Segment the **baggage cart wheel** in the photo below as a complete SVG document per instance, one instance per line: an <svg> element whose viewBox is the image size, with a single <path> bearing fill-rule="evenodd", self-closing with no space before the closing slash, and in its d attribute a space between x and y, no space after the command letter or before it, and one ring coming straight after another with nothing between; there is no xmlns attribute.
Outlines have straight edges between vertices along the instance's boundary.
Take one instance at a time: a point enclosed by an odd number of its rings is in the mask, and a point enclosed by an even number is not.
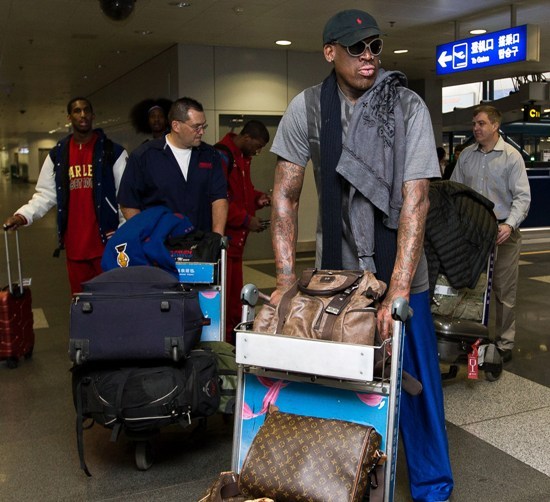
<svg viewBox="0 0 550 502"><path fill-rule="evenodd" d="M11 357L6 360L7 367L10 369L14 369L18 367L18 359L14 357Z"/></svg>
<svg viewBox="0 0 550 502"><path fill-rule="evenodd" d="M456 378L458 374L458 366L454 364L451 364L448 371L449 372L443 373L441 375L442 380L447 380Z"/></svg>
<svg viewBox="0 0 550 502"><path fill-rule="evenodd" d="M146 471L152 466L153 462L153 457L151 443L148 441L137 441L135 444L135 461L137 469L141 471Z"/></svg>
<svg viewBox="0 0 550 502"><path fill-rule="evenodd" d="M488 381L492 382L497 381L500 377L502 373L503 369L502 364L497 370L489 371L485 371L485 376Z"/></svg>
<svg viewBox="0 0 550 502"><path fill-rule="evenodd" d="M33 353L33 348L31 348L25 355L24 353L24 358L26 359L30 359L32 357Z"/></svg>

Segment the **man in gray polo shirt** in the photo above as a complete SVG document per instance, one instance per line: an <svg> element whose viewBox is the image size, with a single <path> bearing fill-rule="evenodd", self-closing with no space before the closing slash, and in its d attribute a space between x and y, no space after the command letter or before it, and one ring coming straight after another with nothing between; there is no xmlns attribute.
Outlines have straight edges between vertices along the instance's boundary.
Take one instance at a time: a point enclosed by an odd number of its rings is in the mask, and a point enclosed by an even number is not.
<svg viewBox="0 0 550 502"><path fill-rule="evenodd" d="M474 108L472 125L476 143L463 151L453 172L451 180L463 183L486 197L495 204L494 211L499 223L498 227L496 256L493 277L493 288L496 312L495 340L505 363L511 360L515 339L515 309L518 275L518 268L521 244L521 235L518 228L526 217L530 206L531 194L524 161L520 153L511 145L505 142L499 133L502 115L495 107L488 105L481 105Z"/></svg>

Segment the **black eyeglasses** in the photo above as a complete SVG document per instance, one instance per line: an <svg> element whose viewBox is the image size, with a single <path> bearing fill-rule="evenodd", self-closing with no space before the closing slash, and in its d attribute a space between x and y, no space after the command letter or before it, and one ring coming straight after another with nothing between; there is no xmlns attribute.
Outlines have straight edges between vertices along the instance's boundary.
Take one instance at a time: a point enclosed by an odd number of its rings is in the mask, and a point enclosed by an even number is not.
<svg viewBox="0 0 550 502"><path fill-rule="evenodd" d="M364 54L367 49L373 56L377 56L381 54L383 47L383 40L379 38L376 38L368 43L366 41L362 40L350 46L346 46L346 49L349 55L353 57L358 57Z"/></svg>
<svg viewBox="0 0 550 502"><path fill-rule="evenodd" d="M182 123L190 128L196 133L200 133L202 129L203 133L208 127L208 124L203 124L191 125L189 124L185 121L178 119L173 119L178 122Z"/></svg>

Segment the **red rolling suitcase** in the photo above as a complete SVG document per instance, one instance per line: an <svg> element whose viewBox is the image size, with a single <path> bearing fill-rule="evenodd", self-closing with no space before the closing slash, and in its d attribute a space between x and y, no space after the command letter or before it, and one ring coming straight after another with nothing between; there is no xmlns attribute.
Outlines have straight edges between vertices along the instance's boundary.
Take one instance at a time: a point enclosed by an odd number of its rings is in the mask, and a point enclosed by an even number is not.
<svg viewBox="0 0 550 502"><path fill-rule="evenodd" d="M8 285L0 291L0 361L6 360L8 368L17 368L20 357L31 358L34 346L32 302L31 292L29 288L23 286L18 233L15 231L15 237L19 278L19 283L12 283L7 229L5 229L6 260L7 264Z"/></svg>

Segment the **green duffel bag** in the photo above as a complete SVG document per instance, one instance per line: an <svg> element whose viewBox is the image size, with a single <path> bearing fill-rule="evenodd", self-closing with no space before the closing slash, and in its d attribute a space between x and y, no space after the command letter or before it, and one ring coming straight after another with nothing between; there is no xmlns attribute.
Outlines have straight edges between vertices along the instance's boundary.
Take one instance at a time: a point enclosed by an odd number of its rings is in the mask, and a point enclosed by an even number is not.
<svg viewBox="0 0 550 502"><path fill-rule="evenodd" d="M200 348L210 349L215 354L217 362L220 381L220 399L219 412L226 414L234 414L235 410L236 393L237 385L237 366L235 358L235 347L227 342L215 341L200 342Z"/></svg>

